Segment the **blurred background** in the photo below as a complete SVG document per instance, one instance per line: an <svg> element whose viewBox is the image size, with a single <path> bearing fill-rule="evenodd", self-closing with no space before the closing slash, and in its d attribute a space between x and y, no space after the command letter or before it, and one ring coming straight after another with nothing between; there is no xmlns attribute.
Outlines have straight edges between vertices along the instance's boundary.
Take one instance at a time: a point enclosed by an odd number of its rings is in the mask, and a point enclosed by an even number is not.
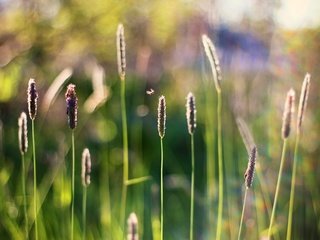
<svg viewBox="0 0 320 240"><path fill-rule="evenodd" d="M246 168L248 157L235 121L236 117L242 117L248 125L258 147L258 163L266 184L262 191L257 181L249 194L243 233L244 239L259 239L266 235L269 223L268 208L264 194L272 204L280 161L282 144L281 134L282 114L287 91L291 88L295 89L298 103L302 81L308 71L311 75L311 86L299 149L295 207L293 222L293 239L320 239L320 189L319 142L320 122L319 100L320 22L320 3L315 0L274 0L270 1L192 0L115 1L91 0L0 0L0 239L23 239L23 202L21 190L21 157L19 153L17 121L21 111L27 111L27 86L29 78L35 78L39 95L38 114L36 120L36 137L40 210L40 239L68 239L70 192L71 132L68 128L64 95L67 83L75 83L79 102L79 124L76 130L76 237L81 237L81 210L82 188L80 176L81 149L89 147L93 161L92 182L88 189L87 231L88 239L121 239L121 228L119 224L119 207L122 182L122 139L119 78L117 72L116 49L116 30L119 23L124 24L127 52L127 110L129 137L130 178L151 175L151 180L128 187L127 216L133 211L138 215L140 239L158 239L159 221L160 143L156 125L158 96L165 95L167 100L167 130L164 140L165 178L164 239L188 239L189 229L190 178L190 142L185 119L185 99L189 91L194 92L197 100L197 129L195 133L196 181L195 239L215 239L216 220L208 221L208 211L217 216L218 182L212 182L214 202L209 209L206 202L208 154L215 156L213 166L217 169L217 157L216 137L212 146L204 139L209 130L206 125L206 92L212 94L212 107L209 113L216 125L216 92L212 84L211 70L202 47L201 34L207 34L216 46L222 69L224 181L226 185L222 239L235 239L238 233L244 188L243 174ZM285 239L295 131L292 131L281 186L276 219L277 239ZM29 148L26 158L28 169L27 192L28 202L32 202L33 171L31 162L32 156ZM155 94L146 94L152 88ZM32 208L28 212L32 219Z"/></svg>

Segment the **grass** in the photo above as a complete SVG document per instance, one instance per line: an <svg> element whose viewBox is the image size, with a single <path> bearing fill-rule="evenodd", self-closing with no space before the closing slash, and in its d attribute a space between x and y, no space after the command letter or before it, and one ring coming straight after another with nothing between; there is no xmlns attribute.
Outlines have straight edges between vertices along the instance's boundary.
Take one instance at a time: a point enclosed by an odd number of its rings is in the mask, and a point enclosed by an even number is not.
<svg viewBox="0 0 320 240"><path fill-rule="evenodd" d="M246 187L243 201L243 205L242 210L240 223L238 235L238 240L242 239L241 238L241 235L243 223L244 214L246 205L246 201L247 197L248 187L247 189Z"/></svg>
<svg viewBox="0 0 320 240"><path fill-rule="evenodd" d="M34 184L34 189L33 187L34 196L33 194L34 206L34 214L35 232L35 239L37 240L38 238L38 227L37 210L38 212L37 205L37 172L36 155L35 138L35 134L34 119L32 119L32 145L33 159L33 163L34 175L33 173L34 179L33 178Z"/></svg>
<svg viewBox="0 0 320 240"><path fill-rule="evenodd" d="M254 198L249 198L250 191L246 188L241 208L240 171L244 154L238 146L238 135L234 133L233 119L225 121L233 112L229 109L228 94L228 82L224 83L224 91L222 95L218 78L217 60L209 60L214 66L212 71L213 79L210 89L197 89L200 98L199 105L199 134L190 133L190 139L186 137L182 119L182 99L189 86L182 86L177 90L169 81L154 87L156 95L160 90L168 94L170 105L168 131L164 143L165 117L160 120L160 160L158 149L159 140L155 133L154 116L148 112L156 104L152 94L145 97L142 105L133 103L137 93L124 78L119 82L110 77L110 93L114 94L104 107L93 113L88 114L82 106L90 90L86 81L79 81L81 112L88 121L75 137L75 129L68 133L60 122L60 118L48 119L48 127L42 129L41 134L35 136L34 121L32 119L33 169L33 193L31 175L28 182L28 167L25 163L24 153L21 157L22 170L21 179L16 172L16 163L13 151L14 142L10 138L10 122L6 130L4 141L5 151L0 147L0 154L5 154L5 162L0 169L0 200L3 204L0 208L0 237L6 239L22 239L25 234L28 239L28 203L34 215L34 238L44 239L77 238L89 239L119 239L127 237L125 218L129 212L136 212L139 219L139 236L143 239L222 239L238 235L238 240L242 237L253 239L264 236L266 222L269 217L268 199L274 194L272 187L266 187L271 181L264 181L273 169L273 165L267 165L271 159L277 162L273 152L278 152L275 140L264 143L264 134L266 130L261 128L255 134L261 147L261 171L258 175L260 187L254 189ZM292 230L291 221L304 221L305 229L318 213L317 192L304 196L305 199L294 202L299 139L297 134L294 153L288 217L287 240L296 237ZM273 235L277 226L280 238L284 236L284 220L278 216L286 215L287 211L277 208L278 203L289 199L287 187L285 163L287 148L287 138L283 143L277 182L268 231L269 238ZM78 178L77 149L74 141L80 147L88 144L95 154L93 181L90 191L83 187L81 192ZM66 169L63 175L58 168L70 149L72 156L71 169ZM138 163L151 175L130 179L129 172L136 173ZM295 203L300 207L301 202L314 204L302 214L306 219L300 220L301 212L294 212ZM247 117L252 125L264 123L264 114L257 120L253 114ZM141 149L129 148L139 134L141 141ZM57 95L57 101L52 103L51 107L60 111L61 98ZM135 125L138 121L143 132L136 134ZM277 121L268 123L270 128L276 128ZM62 139L71 132L71 142ZM304 180L317 179L305 175ZM36 153L35 142L37 146L37 157L40 161L36 163ZM302 166L314 167L310 162ZM191 150L186 151L190 140ZM150 184L136 186L146 181ZM164 161L164 147L167 155ZM217 92L211 87L215 84ZM307 157L310 151L304 151ZM145 89L138 89L140 94ZM202 217L209 214L209 219ZM156 225L153 232L151 225ZM250 212L250 219L246 217ZM43 83L41 91L45 88Z"/></svg>
<svg viewBox="0 0 320 240"><path fill-rule="evenodd" d="M289 203L288 223L287 226L287 234L286 239L289 240L291 239L292 230L293 208L294 203L295 187L296 181L297 161L298 147L299 145L300 137L302 122L304 115L304 113L306 109L309 92L310 83L310 79L311 77L309 73L307 73L304 80L302 85L300 98L298 110L297 121L297 131L295 143L293 162L293 166L291 180L290 198Z"/></svg>
<svg viewBox="0 0 320 240"><path fill-rule="evenodd" d="M74 132L73 128L71 133L72 143L72 165L71 172L72 176L71 181L71 193L72 191L71 200L71 239L74 239L74 211L75 193L75 143Z"/></svg>

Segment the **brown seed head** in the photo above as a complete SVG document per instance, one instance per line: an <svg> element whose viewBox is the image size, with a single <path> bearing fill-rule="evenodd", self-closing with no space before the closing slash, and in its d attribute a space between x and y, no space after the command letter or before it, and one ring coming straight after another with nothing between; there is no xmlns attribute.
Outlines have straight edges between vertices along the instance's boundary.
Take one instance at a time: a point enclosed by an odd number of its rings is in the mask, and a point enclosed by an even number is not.
<svg viewBox="0 0 320 240"><path fill-rule="evenodd" d="M297 121L297 128L298 134L301 130L301 127L304 115L305 109L306 109L309 92L310 85L310 81L311 75L308 73L307 73L304 79L302 86L300 97L298 112Z"/></svg>
<svg viewBox="0 0 320 240"><path fill-rule="evenodd" d="M126 62L125 41L124 32L124 28L122 24L120 24L118 25L117 34L117 54L118 68L118 72L121 80L124 80L125 78Z"/></svg>
<svg viewBox="0 0 320 240"><path fill-rule="evenodd" d="M139 239L138 234L138 221L137 217L135 213L131 213L127 221L128 227L128 229L127 240L137 240Z"/></svg>
<svg viewBox="0 0 320 240"><path fill-rule="evenodd" d="M292 118L294 111L295 92L293 89L290 89L287 94L287 97L285 103L283 115L282 132L282 138L284 139L288 138L289 134L290 134Z"/></svg>
<svg viewBox="0 0 320 240"><path fill-rule="evenodd" d="M37 112L37 106L38 94L36 88L35 81L34 79L30 79L28 85L28 92L27 90L28 98L28 105L29 115L32 120L34 120L36 116Z"/></svg>
<svg viewBox="0 0 320 240"><path fill-rule="evenodd" d="M19 146L21 154L23 154L27 152L28 145L27 130L27 115L24 113L26 112L22 112L18 120L19 132L18 130Z"/></svg>
<svg viewBox="0 0 320 240"><path fill-rule="evenodd" d="M76 86L73 84L69 84L65 95L67 107L67 111L69 127L72 129L73 129L77 126L77 122L78 104L77 106L78 99L76 95L75 88Z"/></svg>
<svg viewBox="0 0 320 240"><path fill-rule="evenodd" d="M162 138L165 136L165 132L166 114L166 103L164 95L159 98L158 111L158 132L160 137Z"/></svg>
<svg viewBox="0 0 320 240"><path fill-rule="evenodd" d="M91 179L90 181L91 167L91 158L90 153L87 147L83 150L82 157L82 171L81 173L82 183L84 187L88 187L90 185Z"/></svg>
<svg viewBox="0 0 320 240"><path fill-rule="evenodd" d="M215 85L217 92L220 92L221 90L221 83L222 77L220 65L217 53L214 45L211 40L206 34L202 35L202 41L204 48L205 52L210 63Z"/></svg>
<svg viewBox="0 0 320 240"><path fill-rule="evenodd" d="M189 134L193 134L196 127L196 113L195 98L191 92L190 92L187 97L186 110L186 114L188 129Z"/></svg>
<svg viewBox="0 0 320 240"><path fill-rule="evenodd" d="M249 157L248 166L245 172L244 176L245 180L245 184L247 188L250 188L252 185L254 175L256 159L257 157L257 149L255 145L252 149Z"/></svg>

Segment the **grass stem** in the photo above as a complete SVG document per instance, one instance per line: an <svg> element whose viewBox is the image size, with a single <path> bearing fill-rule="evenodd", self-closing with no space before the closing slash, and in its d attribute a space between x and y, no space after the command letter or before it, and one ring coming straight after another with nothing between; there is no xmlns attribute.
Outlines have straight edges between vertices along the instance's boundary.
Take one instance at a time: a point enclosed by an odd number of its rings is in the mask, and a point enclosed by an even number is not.
<svg viewBox="0 0 320 240"><path fill-rule="evenodd" d="M219 188L218 193L219 191L218 206L218 220L217 225L216 240L220 240L221 236L222 225L223 211L223 169L222 148L222 134L221 117L222 99L221 95L221 91L218 91L217 113L218 134L218 159L219 179Z"/></svg>
<svg viewBox="0 0 320 240"><path fill-rule="evenodd" d="M82 239L85 240L86 238L86 209L87 193L87 187L83 187L83 195L82 208L82 212L83 216L82 214L83 230L83 234Z"/></svg>
<svg viewBox="0 0 320 240"><path fill-rule="evenodd" d="M241 217L239 229L238 236L238 240L240 240L242 228L243 222L244 214L246 203L247 194L248 188L246 188L244 196L243 205Z"/></svg>
<svg viewBox="0 0 320 240"><path fill-rule="evenodd" d="M71 240L75 239L74 238L74 203L75 183L74 185L75 177L75 143L74 134L74 130L72 130L72 181L72 198L71 215Z"/></svg>
<svg viewBox="0 0 320 240"><path fill-rule="evenodd" d="M282 175L283 168L285 157L287 143L287 139L286 137L283 141L283 145L281 157L279 173L278 174L278 178L277 182L275 195L273 205L272 211L269 228L268 231L268 239L270 239L273 231L272 232L272 228L274 220L276 208L277 202L280 186Z"/></svg>
<svg viewBox="0 0 320 240"><path fill-rule="evenodd" d="M300 136L299 131L296 136L295 147L294 151L293 166L291 181L290 199L289 204L288 223L287 228L287 232L286 239L289 240L291 239L292 227L293 206L294 204L295 185L296 180L297 162L297 155Z"/></svg>
<svg viewBox="0 0 320 240"><path fill-rule="evenodd" d="M35 230L35 239L38 240L38 232L37 215L37 178L36 163L35 146L35 134L34 119L32 119L32 139L33 155L33 159L34 177L34 212Z"/></svg>
<svg viewBox="0 0 320 240"><path fill-rule="evenodd" d="M161 194L160 201L160 239L163 240L163 138L160 138L161 152L161 167L160 172L161 170L160 177L161 175L160 184L160 190Z"/></svg>
<svg viewBox="0 0 320 240"><path fill-rule="evenodd" d="M22 180L22 184L23 202L24 208L25 226L25 238L28 239L28 221L27 208L26 193L26 189L25 184L26 180L25 167L25 158L24 154L25 153L21 154L22 160L22 176L21 174Z"/></svg>
<svg viewBox="0 0 320 240"><path fill-rule="evenodd" d="M125 93L125 80L123 79L119 82L121 82L121 104L122 124L123 144L123 182L121 200L120 220L120 224L123 225L123 233L126 233L125 232L125 222L126 202L127 190L127 186L126 181L127 183L129 173L128 172L129 165L128 158L128 143L127 122L126 110Z"/></svg>
<svg viewBox="0 0 320 240"><path fill-rule="evenodd" d="M194 170L195 166L194 153L194 136L195 135L191 134L191 195L190 212L190 240L193 240L193 230L194 212Z"/></svg>

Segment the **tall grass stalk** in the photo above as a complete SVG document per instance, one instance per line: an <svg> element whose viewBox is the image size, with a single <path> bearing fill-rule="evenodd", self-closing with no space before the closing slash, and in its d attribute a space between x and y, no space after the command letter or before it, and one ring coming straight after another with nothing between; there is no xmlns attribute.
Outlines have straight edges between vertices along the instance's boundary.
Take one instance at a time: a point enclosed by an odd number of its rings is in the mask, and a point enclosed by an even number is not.
<svg viewBox="0 0 320 240"><path fill-rule="evenodd" d="M87 192L87 187L90 185L91 181L90 177L91 171L91 157L88 148L86 148L83 150L82 157L82 165L81 163L82 168L81 175L83 188L83 192L82 211L82 222L83 230L82 239L85 240L86 238L86 212Z"/></svg>
<svg viewBox="0 0 320 240"><path fill-rule="evenodd" d="M30 79L28 85L28 92L27 90L28 96L28 104L29 116L32 122L32 140L33 158L34 178L33 192L34 196L33 201L34 199L34 212L35 232L35 239L37 240L38 238L38 232L37 211L37 181L36 160L36 156L35 151L36 153L35 140L35 130L34 121L37 114L37 105L38 95L34 79Z"/></svg>
<svg viewBox="0 0 320 240"><path fill-rule="evenodd" d="M34 120L32 120L32 143L33 155L33 159L34 177L34 188L33 190L34 194L33 199L34 197L34 212L35 230L35 239L37 240L38 238L38 230L37 213L37 179L36 162L36 158L35 151L36 153L35 142L35 133Z"/></svg>
<svg viewBox="0 0 320 240"><path fill-rule="evenodd" d="M75 177L75 142L74 135L74 131L73 129L71 134L72 140L72 170L71 168L72 174L71 182L72 186L72 191L71 214L71 240L75 239L74 238L74 204L75 198L74 200L75 192L75 183L74 185Z"/></svg>
<svg viewBox="0 0 320 240"><path fill-rule="evenodd" d="M22 112L18 120L18 125L19 127L18 132L19 146L21 155L22 167L22 172L21 176L22 184L23 204L24 211L25 225L25 238L28 239L29 232L28 227L29 226L28 221L27 208L26 193L26 189L25 184L26 180L25 171L26 173L25 166L25 154L27 151L28 147L27 126L27 117L25 113L26 112Z"/></svg>
<svg viewBox="0 0 320 240"><path fill-rule="evenodd" d="M297 132L295 141L295 145L293 162L293 166L291 180L291 188L290 193L289 208L288 219L287 232L286 239L289 240L291 239L292 230L292 226L293 208L294 204L295 184L296 180L297 162L298 147L299 145L301 128L305 110L306 109L309 91L310 83L310 79L311 77L309 73L307 73L304 79L301 90L299 105L298 109L297 122Z"/></svg>
<svg viewBox="0 0 320 240"><path fill-rule="evenodd" d="M286 239L289 240L291 239L292 227L293 206L294 204L295 185L296 180L297 162L298 144L299 146L300 135L301 134L297 133L295 143L294 156L293 161L293 165L291 183L290 197L289 204L288 223L287 228L287 232Z"/></svg>
<svg viewBox="0 0 320 240"><path fill-rule="evenodd" d="M187 121L188 131L190 135L191 145L191 191L190 212L190 236L189 234L190 240L194 239L193 238L193 231L194 211L194 171L195 167L194 150L194 133L196 126L196 113L195 98L191 92L190 92L187 97L186 110L186 117Z"/></svg>
<svg viewBox="0 0 320 240"><path fill-rule="evenodd" d="M195 167L194 152L194 136L192 133L190 137L191 139L191 194L190 211L190 240L194 239L193 238L194 213L194 171Z"/></svg>
<svg viewBox="0 0 320 240"><path fill-rule="evenodd" d="M242 211L240 223L238 235L238 240L240 240L243 222L244 215L246 203L247 193L248 189L252 186L255 169L257 154L257 149L254 145L250 152L248 164L247 168L244 175L246 188L243 202L243 206Z"/></svg>
<svg viewBox="0 0 320 240"><path fill-rule="evenodd" d="M85 187L83 187L83 193L82 210L82 220L83 230L82 239L85 240L86 238L86 210L87 194L87 188Z"/></svg>
<svg viewBox="0 0 320 240"><path fill-rule="evenodd" d="M282 153L281 155L280 166L278 174L277 182L274 199L273 204L272 212L271 214L270 223L268 231L268 238L270 239L272 235L273 231L272 229L274 220L277 203L278 196L280 187L280 184L282 176L284 162L286 150L287 144L287 139L284 139L283 142Z"/></svg>
<svg viewBox="0 0 320 240"><path fill-rule="evenodd" d="M29 225L28 222L27 208L26 193L26 189L25 184L26 178L25 171L25 158L24 154L21 154L22 166L22 176L21 174L22 185L23 201L24 209L25 227L25 236L27 240L28 238L29 233L28 226Z"/></svg>
<svg viewBox="0 0 320 240"><path fill-rule="evenodd" d="M121 211L120 224L125 224L125 220L126 204L127 190L127 186L126 182L128 181L128 177L129 165L128 167L129 162L128 157L128 143L127 122L126 110L125 95L125 81L121 81L121 104L122 124L123 144L123 183L121 199Z"/></svg>
<svg viewBox="0 0 320 240"><path fill-rule="evenodd" d="M219 189L218 210L218 219L217 226L216 239L219 240L221 237L222 226L223 210L223 193L224 189L223 178L223 168L222 147L222 133L221 118L222 100L221 95L221 91L218 91L217 115L218 133L218 159L219 179Z"/></svg>
<svg viewBox="0 0 320 240"><path fill-rule="evenodd" d="M121 91L120 95L121 101L121 116L122 120L123 154L123 182L121 198L120 221L120 223L123 227L123 233L125 233L125 221L126 205L127 191L127 187L126 183L128 179L129 172L128 141L128 137L126 109L125 92L126 58L125 40L124 33L124 28L122 24L119 24L117 30L116 38L117 50L117 55L118 71L121 82Z"/></svg>
<svg viewBox="0 0 320 240"><path fill-rule="evenodd" d="M166 115L166 103L165 98L166 97L162 96L159 98L158 109L158 131L160 139L160 158L161 163L160 172L160 239L163 240L163 221L164 223L163 216L163 205L164 207L163 199L163 167L164 163L163 144L163 139L165 135Z"/></svg>
<svg viewBox="0 0 320 240"><path fill-rule="evenodd" d="M246 200L247 196L248 188L246 188L244 196L243 203L241 218L240 223L238 235L238 240L240 240L242 228L243 223L244 213L246 205Z"/></svg>
<svg viewBox="0 0 320 240"><path fill-rule="evenodd" d="M217 53L214 45L208 36L202 34L202 41L204 48L205 52L210 63L211 68L214 82L217 93L217 110L218 140L218 162L219 184L219 188L218 193L219 191L218 204L218 218L217 223L216 240L220 240L221 236L222 227L223 211L223 190L224 186L223 181L223 167L222 144L222 135L221 116L222 102L221 89L221 85L222 77L220 65Z"/></svg>
<svg viewBox="0 0 320 240"><path fill-rule="evenodd" d="M160 178L160 239L163 240L163 205L164 207L163 198L163 163L164 159L163 154L163 138L160 138L160 142L161 160Z"/></svg>
<svg viewBox="0 0 320 240"><path fill-rule="evenodd" d="M277 206L277 202L280 186L282 176L283 168L285 157L287 142L291 129L292 116L294 111L294 107L295 93L293 89L290 89L287 94L287 95L284 108L282 126L282 131L283 145L281 157L280 166L276 188L272 211L269 228L268 231L268 237L270 240L272 233L272 228L274 220L276 208Z"/></svg>
<svg viewBox="0 0 320 240"><path fill-rule="evenodd" d="M214 150L215 142L215 136L214 132L215 132L214 120L212 116L213 111L212 107L213 97L210 90L206 88L205 93L206 110L205 131L206 157L206 180L207 210L208 224L207 224L209 232L208 233L209 236L213 236L214 227L213 229L215 219L214 208L215 186L216 181L215 178L215 148Z"/></svg>
<svg viewBox="0 0 320 240"><path fill-rule="evenodd" d="M71 184L71 194L72 192L71 201L72 199L71 206L71 240L75 239L74 238L74 206L75 184L74 185L75 178L75 144L74 129L75 129L77 125L78 103L78 97L77 99L75 88L77 87L73 84L69 84L65 95L67 107L68 122L71 130L72 151L72 155Z"/></svg>

